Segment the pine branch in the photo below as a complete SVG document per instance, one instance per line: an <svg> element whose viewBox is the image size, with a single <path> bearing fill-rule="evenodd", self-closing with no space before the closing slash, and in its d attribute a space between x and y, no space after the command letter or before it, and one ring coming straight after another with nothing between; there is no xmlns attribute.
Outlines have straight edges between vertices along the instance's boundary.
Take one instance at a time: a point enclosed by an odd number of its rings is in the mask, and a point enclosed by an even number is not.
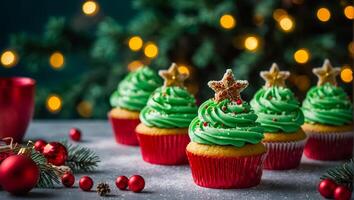
<svg viewBox="0 0 354 200"><path fill-rule="evenodd" d="M38 184L37 182L37 187L42 188L54 188L55 184L59 184L60 182L59 177L56 173L56 172L55 168L52 167L47 164L47 161L45 157L40 153L36 151L32 151L31 156L32 160L36 163L40 170L40 176Z"/></svg>
<svg viewBox="0 0 354 200"><path fill-rule="evenodd" d="M345 163L340 166L327 170L326 174L321 177L321 179L325 179L328 178L334 181L338 184L342 185L346 185L348 188L352 188L353 187L354 169L354 160L352 157L352 159Z"/></svg>
<svg viewBox="0 0 354 200"><path fill-rule="evenodd" d="M75 146L66 142L62 142L63 145L66 146L68 153L69 153L68 158L66 165L74 172L89 172L93 171L97 168L100 161L99 157L96 154L96 153L88 148L80 146Z"/></svg>

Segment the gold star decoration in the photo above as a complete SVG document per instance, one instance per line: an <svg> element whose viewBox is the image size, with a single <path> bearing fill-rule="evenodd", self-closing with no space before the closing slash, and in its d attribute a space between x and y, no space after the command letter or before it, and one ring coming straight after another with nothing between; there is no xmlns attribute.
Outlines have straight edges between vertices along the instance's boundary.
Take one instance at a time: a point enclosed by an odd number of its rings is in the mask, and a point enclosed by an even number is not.
<svg viewBox="0 0 354 200"><path fill-rule="evenodd" d="M288 71L280 71L278 65L275 63L273 63L269 71L264 71L260 72L260 76L266 81L265 86L268 87L277 86L281 87L285 87L285 80L290 76L290 72Z"/></svg>
<svg viewBox="0 0 354 200"><path fill-rule="evenodd" d="M189 74L185 73L180 73L176 64L174 63L172 63L168 70L161 70L160 69L159 74L164 80L164 85L165 87L172 86L184 87L184 82L189 76Z"/></svg>
<svg viewBox="0 0 354 200"><path fill-rule="evenodd" d="M333 68L329 60L330 59L325 59L324 63L323 63L322 67L316 68L313 69L313 73L318 77L318 80L317 85L319 86L323 85L328 82L336 86L337 84L336 80L336 76L340 73L340 68Z"/></svg>
<svg viewBox="0 0 354 200"><path fill-rule="evenodd" d="M210 81L209 80L208 85L213 91L214 89L215 95L214 100L217 102L223 101L225 99L230 99L231 101L235 101L239 104L242 103L241 97L240 96L240 92L245 89L248 85L248 81L244 80L235 80L233 73L231 69L227 69L226 72L223 77L222 80L218 81Z"/></svg>

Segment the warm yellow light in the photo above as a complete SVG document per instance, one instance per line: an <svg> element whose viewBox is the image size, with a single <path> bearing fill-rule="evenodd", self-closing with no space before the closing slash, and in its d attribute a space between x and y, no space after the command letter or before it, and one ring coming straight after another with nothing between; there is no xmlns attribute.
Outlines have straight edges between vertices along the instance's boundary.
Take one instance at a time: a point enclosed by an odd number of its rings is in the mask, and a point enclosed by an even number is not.
<svg viewBox="0 0 354 200"><path fill-rule="evenodd" d="M89 0L90 1L86 1L82 6L82 9L83 13L89 16L93 16L93 15L97 14L98 10L99 10L99 6L97 2Z"/></svg>
<svg viewBox="0 0 354 200"><path fill-rule="evenodd" d="M49 59L49 63L53 69L61 69L63 67L64 63L64 57L62 53L57 51L52 54L51 55Z"/></svg>
<svg viewBox="0 0 354 200"><path fill-rule="evenodd" d="M330 11L326 8L321 8L319 9L318 9L317 13L317 17L320 21L325 22L326 22L330 19L331 15Z"/></svg>
<svg viewBox="0 0 354 200"><path fill-rule="evenodd" d="M151 58L155 58L158 54L158 47L153 43L151 42L147 44L144 49L144 53L146 57Z"/></svg>
<svg viewBox="0 0 354 200"><path fill-rule="evenodd" d="M61 110L62 106L62 101L61 97L55 94L54 94L47 96L46 106L48 110L49 111L53 113L59 112Z"/></svg>
<svg viewBox="0 0 354 200"><path fill-rule="evenodd" d="M221 16L220 21L220 26L225 29L230 29L234 28L236 24L236 20L233 16L229 14L224 14L226 15Z"/></svg>
<svg viewBox="0 0 354 200"><path fill-rule="evenodd" d="M286 32L289 32L293 30L294 28L294 23L293 19L289 16L286 16L282 17L279 21L279 25L282 30Z"/></svg>
<svg viewBox="0 0 354 200"><path fill-rule="evenodd" d="M17 55L14 51L8 50L6 51L4 51L1 56L1 63L4 67L8 68L12 67L17 64Z"/></svg>
<svg viewBox="0 0 354 200"><path fill-rule="evenodd" d="M256 50L257 49L259 45L259 41L257 37L253 36L250 36L246 38L244 42L244 46L247 50L252 51Z"/></svg>
<svg viewBox="0 0 354 200"><path fill-rule="evenodd" d="M346 6L344 10L344 14L347 18L351 20L354 19L354 7L352 6Z"/></svg>
<svg viewBox="0 0 354 200"><path fill-rule="evenodd" d="M137 60L133 61L128 64L128 70L130 71L134 71L143 66L143 63L141 61Z"/></svg>
<svg viewBox="0 0 354 200"><path fill-rule="evenodd" d="M143 45L143 41L141 37L137 36L134 36L130 38L128 43L129 47L132 51L137 51L141 49Z"/></svg>
<svg viewBox="0 0 354 200"><path fill-rule="evenodd" d="M179 65L178 68L179 73L184 74L185 74L189 75L190 73L189 68L187 66L183 65Z"/></svg>
<svg viewBox="0 0 354 200"><path fill-rule="evenodd" d="M341 72L340 76L343 82L350 83L353 79L353 73L351 68L349 67L351 66L344 66Z"/></svg>
<svg viewBox="0 0 354 200"><path fill-rule="evenodd" d="M353 41L349 43L348 46L348 50L352 56L353 54L354 56L354 42Z"/></svg>
<svg viewBox="0 0 354 200"><path fill-rule="evenodd" d="M287 12L283 9L276 9L273 13L273 15L272 15L275 20L278 21L282 18L287 15Z"/></svg>
<svg viewBox="0 0 354 200"><path fill-rule="evenodd" d="M88 118L92 116L92 104L90 102L86 101L82 101L77 105L77 109L76 107L78 113L81 117Z"/></svg>
<svg viewBox="0 0 354 200"><path fill-rule="evenodd" d="M308 50L304 48L297 50L294 54L294 60L298 63L302 64L307 63L310 58L310 54Z"/></svg>

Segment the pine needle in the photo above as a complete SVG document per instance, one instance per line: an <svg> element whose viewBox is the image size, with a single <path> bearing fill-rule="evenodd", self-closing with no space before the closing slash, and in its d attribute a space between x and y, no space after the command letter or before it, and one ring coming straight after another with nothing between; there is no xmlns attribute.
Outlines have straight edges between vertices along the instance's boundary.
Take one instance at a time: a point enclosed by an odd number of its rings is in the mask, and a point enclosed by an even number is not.
<svg viewBox="0 0 354 200"><path fill-rule="evenodd" d="M326 174L321 177L322 180L328 178L334 181L338 184L342 185L346 185L347 187L352 188L353 187L354 169L354 160L352 157L352 159L345 163L340 166L327 170Z"/></svg>

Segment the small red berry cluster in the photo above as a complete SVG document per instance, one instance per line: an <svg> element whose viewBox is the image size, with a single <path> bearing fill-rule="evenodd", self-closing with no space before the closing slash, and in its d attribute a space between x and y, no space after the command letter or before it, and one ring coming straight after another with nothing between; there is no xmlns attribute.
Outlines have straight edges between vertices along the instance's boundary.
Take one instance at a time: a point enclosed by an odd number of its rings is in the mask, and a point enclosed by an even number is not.
<svg viewBox="0 0 354 200"><path fill-rule="evenodd" d="M348 187L341 185L337 185L333 180L329 179L325 179L321 181L318 187L318 190L323 197L328 198L333 198L336 200L348 200L351 198L351 194L352 192Z"/></svg>

